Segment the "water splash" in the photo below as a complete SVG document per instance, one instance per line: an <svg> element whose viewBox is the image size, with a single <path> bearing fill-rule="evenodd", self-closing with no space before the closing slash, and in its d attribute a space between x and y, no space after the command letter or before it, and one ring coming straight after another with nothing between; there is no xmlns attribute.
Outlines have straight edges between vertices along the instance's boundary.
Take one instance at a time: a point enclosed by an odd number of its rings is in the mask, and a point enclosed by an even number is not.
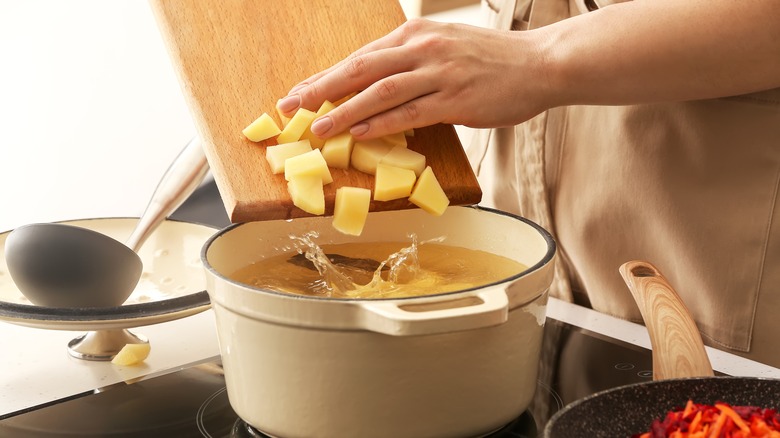
<svg viewBox="0 0 780 438"><path fill-rule="evenodd" d="M318 295L329 297L339 296L356 298L361 297L371 290L375 296L377 290L385 290L383 295L393 293L395 285L413 282L417 278L421 271L419 259L419 246L428 243L445 241L445 237L437 237L419 243L416 234L412 233L406 236L411 240L411 244L390 255L378 265L371 278L367 284L358 284L348 275L349 267L340 267L332 263L323 250L315 241L320 235L315 231L311 231L301 236L289 235L297 252L304 255L307 260L311 261L322 278L313 285L313 291Z"/></svg>

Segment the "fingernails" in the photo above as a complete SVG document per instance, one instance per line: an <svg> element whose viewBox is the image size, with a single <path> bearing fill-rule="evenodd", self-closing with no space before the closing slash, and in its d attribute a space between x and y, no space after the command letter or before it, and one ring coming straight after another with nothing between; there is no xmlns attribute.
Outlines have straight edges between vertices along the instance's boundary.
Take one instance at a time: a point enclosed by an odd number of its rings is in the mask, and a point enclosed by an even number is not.
<svg viewBox="0 0 780 438"><path fill-rule="evenodd" d="M297 110L300 105L301 100L299 95L295 94L281 99L277 104L277 108L284 113L289 113Z"/></svg>
<svg viewBox="0 0 780 438"><path fill-rule="evenodd" d="M369 129L369 124L365 122L362 122L355 125L350 129L350 133L354 136L357 136L365 134Z"/></svg>
<svg viewBox="0 0 780 438"><path fill-rule="evenodd" d="M333 126L333 122L330 116L324 116L319 118L313 122L310 129L313 134L318 136L326 134Z"/></svg>

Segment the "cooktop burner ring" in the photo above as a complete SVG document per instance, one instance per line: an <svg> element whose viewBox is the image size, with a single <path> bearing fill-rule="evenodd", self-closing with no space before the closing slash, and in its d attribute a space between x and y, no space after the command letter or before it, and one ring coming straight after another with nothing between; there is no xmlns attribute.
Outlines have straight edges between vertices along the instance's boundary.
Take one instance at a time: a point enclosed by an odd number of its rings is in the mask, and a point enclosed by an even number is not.
<svg viewBox="0 0 780 438"><path fill-rule="evenodd" d="M231 428L229 435L225 436L222 431L212 430L208 418L213 416L224 419L226 410L231 410L228 399L227 388L223 387L218 390L205 399L198 410L196 420L198 428L204 438L280 438L265 433L248 424L234 413L236 417ZM542 430L530 410L526 410L519 416L507 424L478 438L537 438ZM537 381L537 391L543 391L545 395L555 400L555 412L564 405L559 395L550 387L541 381ZM213 415L215 411L220 411L218 415ZM213 429L221 429L217 427Z"/></svg>

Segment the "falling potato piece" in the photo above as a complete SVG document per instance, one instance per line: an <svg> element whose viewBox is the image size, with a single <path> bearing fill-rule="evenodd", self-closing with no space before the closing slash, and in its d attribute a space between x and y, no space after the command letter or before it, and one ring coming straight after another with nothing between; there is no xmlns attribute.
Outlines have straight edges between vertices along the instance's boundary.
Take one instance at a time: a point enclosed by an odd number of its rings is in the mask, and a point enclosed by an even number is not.
<svg viewBox="0 0 780 438"><path fill-rule="evenodd" d="M413 170L380 163L377 167L375 179L374 196L374 200L381 201L387 201L409 197L417 177Z"/></svg>
<svg viewBox="0 0 780 438"><path fill-rule="evenodd" d="M149 343L143 343L139 344L126 344L114 357L111 362L116 365L125 366L130 366L138 364L144 361L149 355L151 347Z"/></svg>
<svg viewBox="0 0 780 438"><path fill-rule="evenodd" d="M357 236L361 234L365 224L369 210L371 198L371 192L369 189L345 186L337 189L336 192L332 225L335 229L345 234Z"/></svg>
<svg viewBox="0 0 780 438"><path fill-rule="evenodd" d="M323 215L325 210L324 190L321 177L317 175L303 175L291 178L288 182L288 191L295 206L310 214L317 215Z"/></svg>
<svg viewBox="0 0 780 438"><path fill-rule="evenodd" d="M248 126L242 130L242 133L250 140L254 142L259 142L280 134L281 131L274 120L266 113L264 113Z"/></svg>
<svg viewBox="0 0 780 438"><path fill-rule="evenodd" d="M332 137L326 140L321 150L323 156L329 167L343 169L348 169L350 164L350 159L354 143L354 138L348 131Z"/></svg>
<svg viewBox="0 0 780 438"><path fill-rule="evenodd" d="M277 138L278 143L288 143L300 140L303 133L315 118L317 114L312 111L300 108L295 113L281 132Z"/></svg>
<svg viewBox="0 0 780 438"><path fill-rule="evenodd" d="M312 150L309 140L300 140L300 141L269 146L266 149L266 159L269 164L273 174L280 174L284 172L285 168L285 161L289 158L308 152Z"/></svg>
<svg viewBox="0 0 780 438"><path fill-rule="evenodd" d="M443 214L450 202L435 176L430 166L427 166L418 179L412 192L408 200L427 212L434 215L439 216Z"/></svg>
<svg viewBox="0 0 780 438"><path fill-rule="evenodd" d="M320 177L323 185L331 183L333 179L324 157L319 149L312 149L311 151L289 158L285 160L284 171L285 178L288 182L294 177L307 175L311 175Z"/></svg>

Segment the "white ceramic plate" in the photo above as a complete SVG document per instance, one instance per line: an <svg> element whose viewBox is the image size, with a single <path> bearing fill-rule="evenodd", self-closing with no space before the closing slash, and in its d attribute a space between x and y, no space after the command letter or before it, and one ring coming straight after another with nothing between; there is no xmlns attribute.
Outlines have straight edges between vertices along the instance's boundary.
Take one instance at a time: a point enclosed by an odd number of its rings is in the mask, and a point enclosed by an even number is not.
<svg viewBox="0 0 780 438"><path fill-rule="evenodd" d="M165 220L143 245L139 253L144 265L142 276L134 292L122 306L107 308L55 308L32 305L17 288L8 272L4 254L5 242L9 232L0 234L0 321L37 328L67 330L93 330L129 328L169 321L202 312L211 306L205 287L205 276L200 257L202 246L217 230L208 226L185 222ZM83 227L103 233L123 242L131 233L139 218L101 218L67 221L61 223Z"/></svg>

